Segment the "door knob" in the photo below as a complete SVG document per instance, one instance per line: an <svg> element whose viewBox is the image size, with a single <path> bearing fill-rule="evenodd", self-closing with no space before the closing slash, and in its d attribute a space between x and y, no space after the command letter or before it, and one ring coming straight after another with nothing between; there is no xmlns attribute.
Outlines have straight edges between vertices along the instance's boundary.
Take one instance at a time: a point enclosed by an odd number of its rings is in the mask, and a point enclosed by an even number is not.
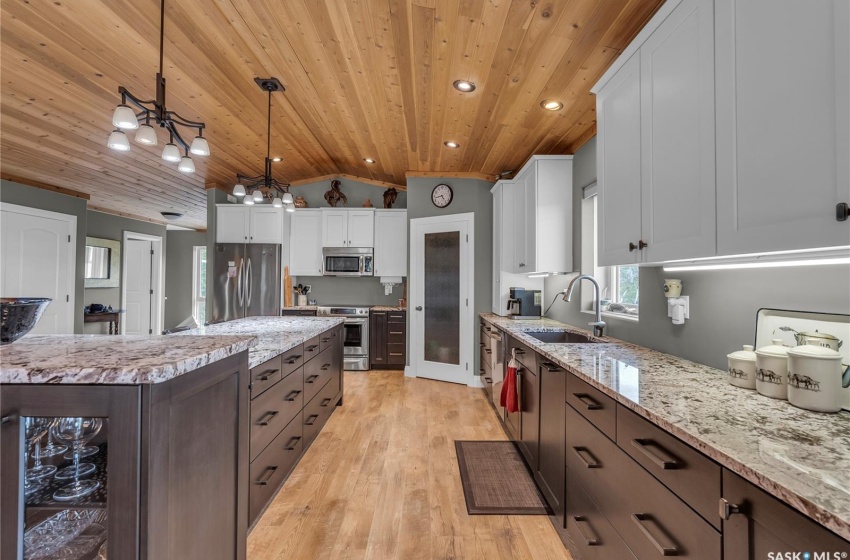
<svg viewBox="0 0 850 560"><path fill-rule="evenodd" d="M850 215L850 205L847 203L839 203L836 207L836 221L846 221Z"/></svg>
<svg viewBox="0 0 850 560"><path fill-rule="evenodd" d="M629 248L629 252L632 252L636 250L637 248L637 247L634 243L630 242L628 246Z"/></svg>
<svg viewBox="0 0 850 560"><path fill-rule="evenodd" d="M644 242L643 240L639 240L638 248L641 250L647 247L648 247L648 243Z"/></svg>
<svg viewBox="0 0 850 560"><path fill-rule="evenodd" d="M416 305L415 310L420 311L422 311L423 307L421 306L417 306Z"/></svg>

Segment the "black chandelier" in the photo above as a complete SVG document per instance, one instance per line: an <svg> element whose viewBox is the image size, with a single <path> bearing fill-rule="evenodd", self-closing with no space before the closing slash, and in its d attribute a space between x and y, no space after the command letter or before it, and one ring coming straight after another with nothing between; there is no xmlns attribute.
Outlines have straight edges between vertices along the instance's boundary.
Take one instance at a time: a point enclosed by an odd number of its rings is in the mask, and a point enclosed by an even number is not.
<svg viewBox="0 0 850 560"><path fill-rule="evenodd" d="M233 195L242 198L244 204L262 203L266 197L270 198L274 207L285 207L287 211L291 212L295 210L293 197L289 191L290 184L279 181L272 176L272 163L281 161L281 158L270 158L270 138L271 116L272 92L285 91L284 87L277 78L254 78L260 88L268 93L267 147L267 152L264 164L264 175L253 177L237 174L237 182L233 190Z"/></svg>
<svg viewBox="0 0 850 560"><path fill-rule="evenodd" d="M108 138L108 147L117 151L130 151L130 143L123 130L136 130L135 141L141 145L155 146L157 142L156 130L151 125L151 121L168 131L169 139L162 152L162 158L166 161L178 164L178 171L192 173L196 170L189 153L199 156L207 156L211 153L207 140L203 137L204 123L187 120L175 112L166 109L166 83L163 74L164 31L165 17L165 0L161 0L161 9L159 56L159 71L156 75L156 100L142 100L120 85L121 104L116 107L112 120L115 129ZM196 135L190 144L181 136L178 126L196 131ZM135 111L127 102L135 106ZM180 148L184 149L181 157Z"/></svg>

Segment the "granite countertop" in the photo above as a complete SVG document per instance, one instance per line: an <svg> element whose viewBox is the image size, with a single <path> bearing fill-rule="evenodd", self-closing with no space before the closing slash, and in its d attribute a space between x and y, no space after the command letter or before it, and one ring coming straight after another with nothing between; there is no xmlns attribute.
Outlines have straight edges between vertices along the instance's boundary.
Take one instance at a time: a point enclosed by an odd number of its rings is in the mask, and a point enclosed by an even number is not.
<svg viewBox="0 0 850 560"><path fill-rule="evenodd" d="M487 313L480 315L485 321L520 340L645 418L684 441L729 469L846 539L850 536L850 413L828 414L811 412L728 384L726 372L605 336L593 344L545 344L525 333L537 331L584 331L553 320L514 320Z"/></svg>
<svg viewBox="0 0 850 560"><path fill-rule="evenodd" d="M169 336L120 335L28 335L0 350L0 383L31 384L143 384L160 383L249 349L257 342L255 336L192 336L177 338Z"/></svg>
<svg viewBox="0 0 850 560"><path fill-rule="evenodd" d="M406 311L408 307L396 306L385 306L378 305L370 307L370 310L379 312L383 311L387 312L398 311Z"/></svg>
<svg viewBox="0 0 850 560"><path fill-rule="evenodd" d="M294 305L296 306L284 307L282 309L283 311L292 310L317 311L318 305L310 305L302 306Z"/></svg>
<svg viewBox="0 0 850 560"><path fill-rule="evenodd" d="M246 335L256 337L258 342L249 350L249 367L253 368L274 357L335 326L343 323L343 319L336 317L312 317L285 316L281 317L252 317L214 324L178 333L170 336L225 335Z"/></svg>

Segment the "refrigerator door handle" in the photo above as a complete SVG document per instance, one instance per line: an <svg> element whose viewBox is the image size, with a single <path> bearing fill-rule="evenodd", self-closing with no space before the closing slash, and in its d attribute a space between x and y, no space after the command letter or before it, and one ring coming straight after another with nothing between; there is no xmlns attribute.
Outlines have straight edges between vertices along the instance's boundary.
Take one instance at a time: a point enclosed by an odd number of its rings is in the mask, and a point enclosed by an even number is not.
<svg viewBox="0 0 850 560"><path fill-rule="evenodd" d="M237 295L240 307L244 306L243 305L243 271L242 269L243 261L240 261L239 268L237 276Z"/></svg>
<svg viewBox="0 0 850 560"><path fill-rule="evenodd" d="M252 293L252 285L253 279L252 266L252 262L250 258L248 258L248 263L246 269L246 278L247 298L247 302L246 307L250 307L251 303Z"/></svg>

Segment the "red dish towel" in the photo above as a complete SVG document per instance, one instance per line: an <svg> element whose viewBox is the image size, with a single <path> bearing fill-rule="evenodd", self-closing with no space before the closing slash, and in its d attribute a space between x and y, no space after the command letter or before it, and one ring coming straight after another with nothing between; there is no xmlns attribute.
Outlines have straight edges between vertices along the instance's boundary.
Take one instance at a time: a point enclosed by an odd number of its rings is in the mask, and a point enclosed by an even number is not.
<svg viewBox="0 0 850 560"><path fill-rule="evenodd" d="M515 413L519 411L519 406L517 388L517 374L518 364L515 357L514 351L512 351L512 357L509 363L503 384L500 399L501 406L505 407L509 413Z"/></svg>

